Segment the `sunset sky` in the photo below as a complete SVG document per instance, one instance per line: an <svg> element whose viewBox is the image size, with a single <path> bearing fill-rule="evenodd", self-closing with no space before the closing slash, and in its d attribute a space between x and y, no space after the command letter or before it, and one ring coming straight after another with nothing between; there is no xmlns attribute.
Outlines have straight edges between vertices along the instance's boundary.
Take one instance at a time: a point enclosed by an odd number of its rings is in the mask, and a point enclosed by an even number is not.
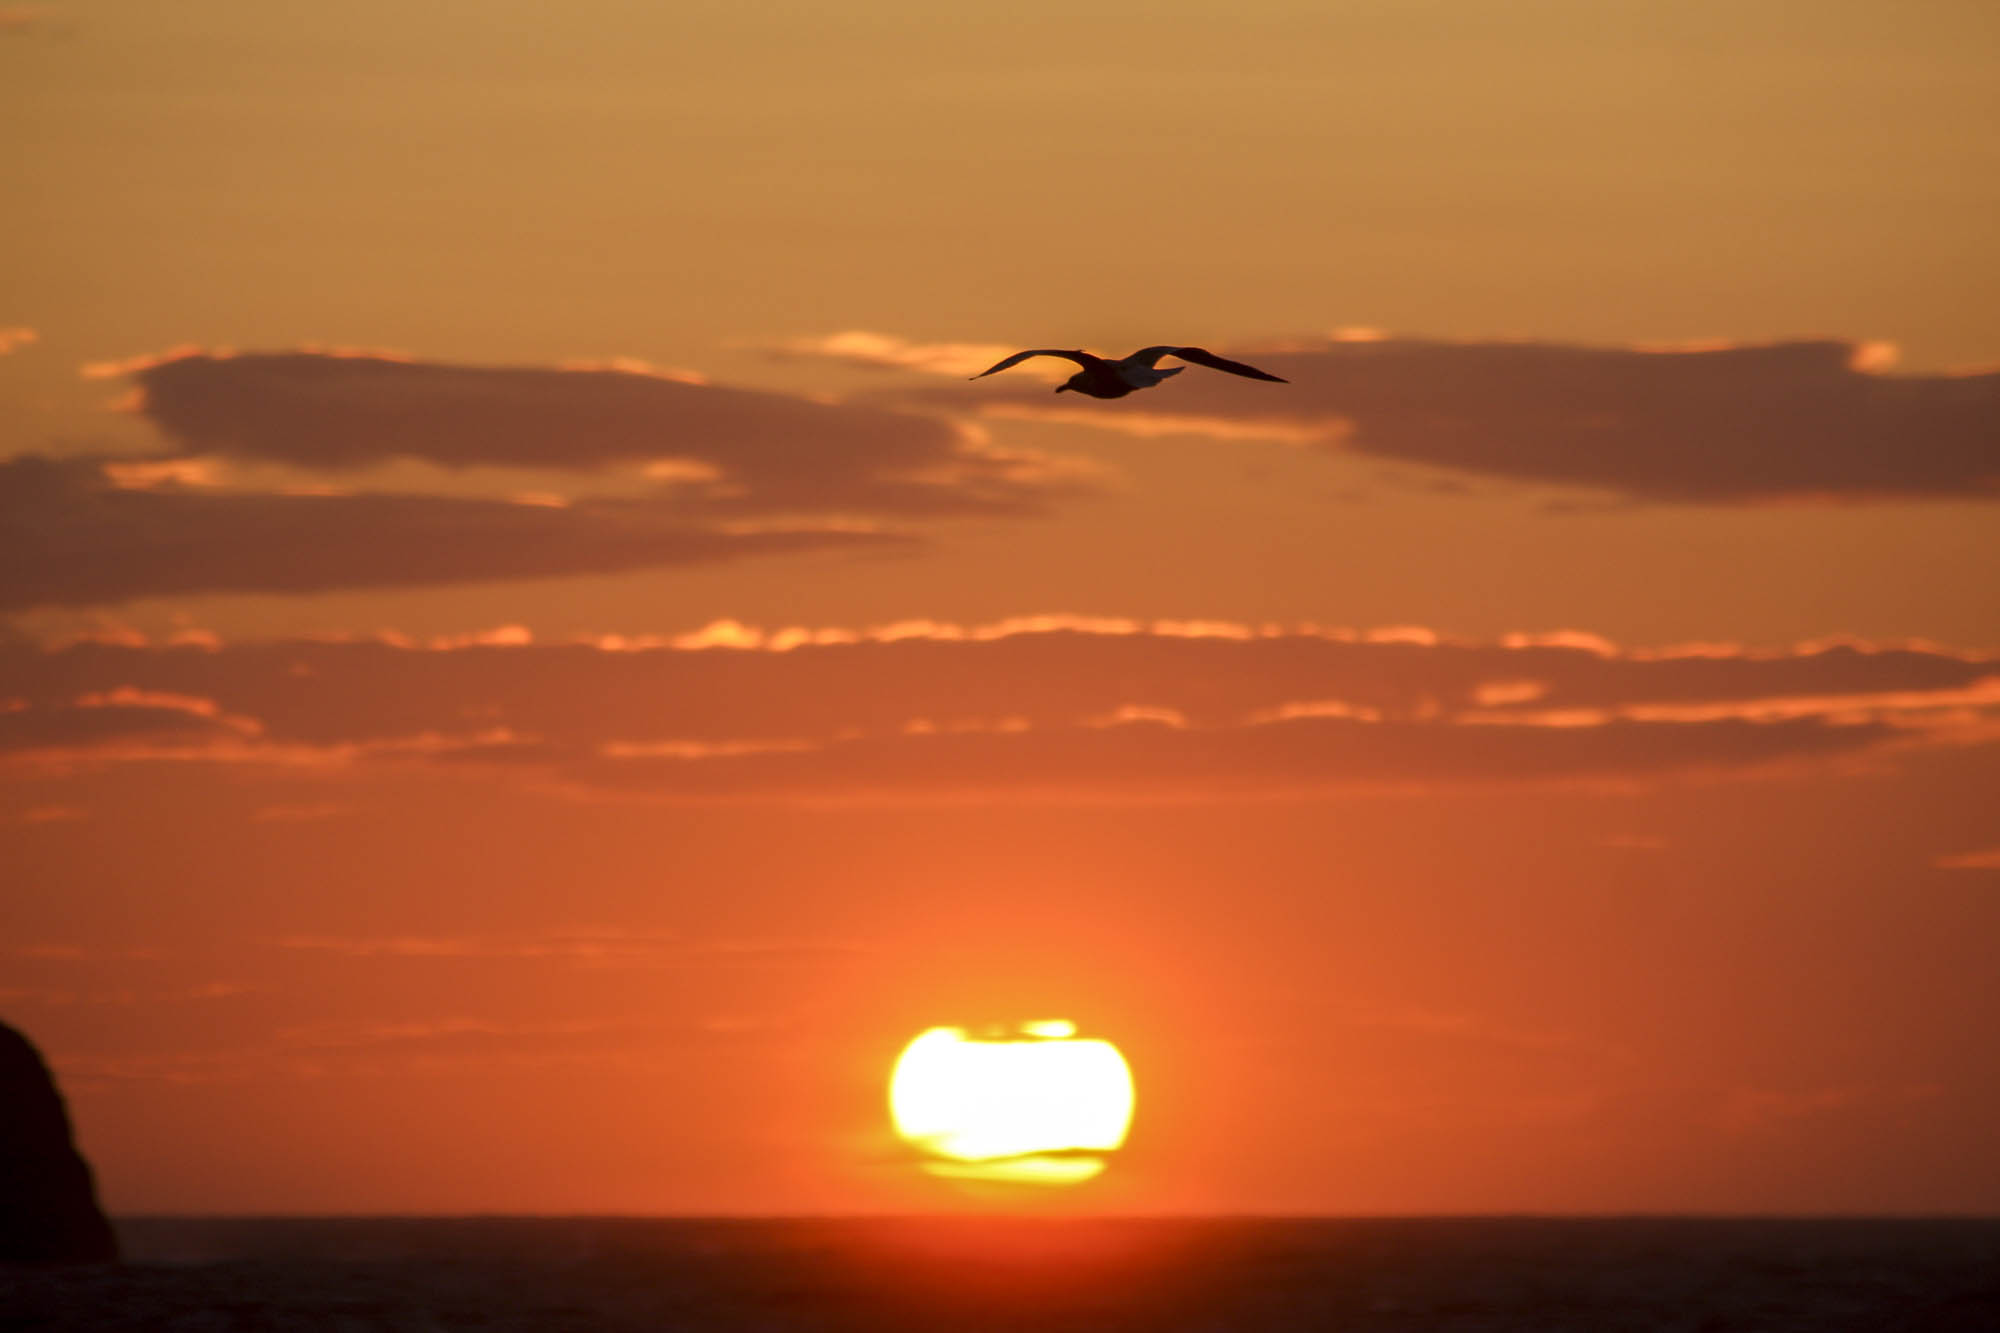
<svg viewBox="0 0 2000 1333"><path fill-rule="evenodd" d="M889 1133L883 1087L901 1044L930 1025L1065 1018L1123 1048L1139 1086L1132 1141L1105 1176L1041 1206L1113 1212L2000 1212L2000 78L2000 9L1987 0L1287 0L1131 5L463 0L57 0L0 6L0 110L8 127L0 277L0 1013L45 1049L113 1212L853 1213L981 1206L914 1170ZM1285 377L1275 385L1201 369L1111 403L1050 393L1066 362L966 379L1020 347L1130 349L1199 344Z"/></svg>

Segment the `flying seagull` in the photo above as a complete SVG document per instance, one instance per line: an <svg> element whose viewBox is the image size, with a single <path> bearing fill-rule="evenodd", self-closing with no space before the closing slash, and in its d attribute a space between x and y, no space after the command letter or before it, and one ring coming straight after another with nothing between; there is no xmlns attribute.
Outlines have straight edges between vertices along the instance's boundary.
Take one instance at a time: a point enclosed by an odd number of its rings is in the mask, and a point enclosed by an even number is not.
<svg viewBox="0 0 2000 1333"><path fill-rule="evenodd" d="M1150 388L1179 373L1186 367L1155 368L1161 357L1172 356L1188 362L1255 379L1281 383L1289 382L1243 363L1223 358L1197 347L1154 346L1139 350L1120 360L1105 359L1080 350L1034 349L1014 353L972 379L987 377L1035 356L1054 356L1074 361L1082 368L1054 391L1070 390L1101 399L1115 399L1145 388Z"/></svg>

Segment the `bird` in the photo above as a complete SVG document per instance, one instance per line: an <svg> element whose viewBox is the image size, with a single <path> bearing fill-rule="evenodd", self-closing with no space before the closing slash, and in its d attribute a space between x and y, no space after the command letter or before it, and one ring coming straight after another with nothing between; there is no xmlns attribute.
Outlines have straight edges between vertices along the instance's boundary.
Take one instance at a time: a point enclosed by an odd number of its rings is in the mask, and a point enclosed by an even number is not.
<svg viewBox="0 0 2000 1333"><path fill-rule="evenodd" d="M1054 390L1058 392L1071 391L1102 399L1117 399L1140 389L1153 387L1179 373L1186 367L1156 368L1161 357L1172 356L1188 362L1250 378L1280 383L1288 381L1243 363L1221 357L1198 347L1159 346L1146 347L1118 360L1102 358L1083 350L1031 349L1015 353L970 379L975 380L1005 370L1027 359L1039 356L1061 357L1075 362L1082 368Z"/></svg>

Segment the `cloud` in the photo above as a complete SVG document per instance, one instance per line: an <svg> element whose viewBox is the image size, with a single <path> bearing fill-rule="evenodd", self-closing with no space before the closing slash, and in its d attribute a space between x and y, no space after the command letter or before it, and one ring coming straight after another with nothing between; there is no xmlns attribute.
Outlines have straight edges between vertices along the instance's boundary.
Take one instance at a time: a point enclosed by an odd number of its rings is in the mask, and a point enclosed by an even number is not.
<svg viewBox="0 0 2000 1333"><path fill-rule="evenodd" d="M53 988L29 987L0 987L0 1002L25 1007L66 1007L83 1005L106 1006L132 1005L139 1001L138 993L128 990L86 992Z"/></svg>
<svg viewBox="0 0 2000 1333"><path fill-rule="evenodd" d="M1983 706L2000 674L2000 659L1928 646L1825 644L1766 654L1712 646L1697 655L1625 650L1588 636L1515 635L1499 642L1453 641L1413 626L1380 631L1048 616L974 625L921 621L862 627L760 629L731 621L649 641L540 643L512 628L433 643L291 641L169 646L87 642L56 651L0 644L0 697L43 706L125 688L211 700L222 710L259 719L271 739L330 745L492 727L565 745L814 740L844 733L897 734L917 718L943 729L1020 717L1035 727L1074 725L1136 709L1165 710L1195 729L1308 716L1545 727L1554 711L1597 722L1808 718L1908 722Z"/></svg>
<svg viewBox="0 0 2000 1333"><path fill-rule="evenodd" d="M244 764L428 764L590 790L692 799L948 798L981 794L1154 800L1472 783L1653 781L1672 774L1753 773L1924 744L1990 742L2000 705L2000 660L1924 646L1815 645L1768 655L1709 645L1697 655L1630 651L1585 634L1517 635L1497 643L1451 641L1406 627L1389 633L1181 622L1141 623L1047 616L973 627L923 622L866 629L762 631L734 623L654 642L538 643L509 632L429 645L379 641L163 645L87 642L56 650L0 645L0 723L16 729L15 750L56 747L71 762L201 758ZM104 722L78 701L118 699Z"/></svg>
<svg viewBox="0 0 2000 1333"><path fill-rule="evenodd" d="M21 822L29 824L63 824L83 821L89 817L88 809L80 806L55 804L42 804L29 807L18 816Z"/></svg>
<svg viewBox="0 0 2000 1333"><path fill-rule="evenodd" d="M412 960L549 961L590 968L652 968L728 965L816 965L865 951L857 944L780 938L760 939L693 939L677 933L604 928L579 928L534 934L500 935L351 937L289 936L276 941L281 949L329 954L347 958Z"/></svg>
<svg viewBox="0 0 2000 1333"><path fill-rule="evenodd" d="M24 326L0 326L0 355L8 355L21 347L38 341L39 335L35 329ZM6 11L0 11L0 31L6 31Z"/></svg>
<svg viewBox="0 0 2000 1333"><path fill-rule="evenodd" d="M1899 1117L1944 1095L1945 1088L1933 1083L1908 1083L1892 1085L1852 1085L1783 1089L1743 1087L1727 1091L1716 1114L1717 1125L1729 1134L1747 1134L1772 1130L1792 1121L1861 1116L1872 1118Z"/></svg>
<svg viewBox="0 0 2000 1333"><path fill-rule="evenodd" d="M402 936L364 937L290 936L277 941L282 949L363 958L491 960L550 959L590 966L630 966L667 965L684 959L690 949L685 939L675 934L581 929L534 935L508 936Z"/></svg>
<svg viewBox="0 0 2000 1333"><path fill-rule="evenodd" d="M256 822L301 823L340 818L355 813L355 807L337 802L321 801L269 805L257 809L252 817Z"/></svg>
<svg viewBox="0 0 2000 1333"><path fill-rule="evenodd" d="M781 340L760 345L766 353L776 360L827 360L872 369L906 369L932 374L963 377L976 376L1018 349L1008 345L988 343L917 343L896 336L860 330L851 330L821 337ZM1060 379L1074 370L1065 364Z"/></svg>
<svg viewBox="0 0 2000 1333"><path fill-rule="evenodd" d="M335 1022L285 1028L278 1032L279 1041L287 1047L332 1050L377 1046L477 1050L513 1045L563 1047L581 1039L662 1029L666 1025L626 1021L569 1020L534 1022L506 1022L463 1016L450 1016L427 1020L377 1023Z"/></svg>
<svg viewBox="0 0 2000 1333"><path fill-rule="evenodd" d="M659 1075L681 1072L687 1046L770 1041L791 1025L783 1020L742 1020L726 1015L676 1022L653 1020L519 1022L450 1013L429 1019L333 1022L282 1028L263 1042L229 1048L57 1057L52 1062L67 1088L84 1089L125 1082L195 1085L344 1078L403 1078L450 1074L620 1072Z"/></svg>
<svg viewBox="0 0 2000 1333"><path fill-rule="evenodd" d="M221 714L209 701L186 701L173 696L149 696L137 691L118 695L85 695L70 703L40 706L20 706L0 710L0 754L76 750L134 741L197 743L218 739L235 739L258 729L250 720Z"/></svg>
<svg viewBox="0 0 2000 1333"><path fill-rule="evenodd" d="M139 991L128 988L112 990L83 990L40 987L0 987L0 1001L13 1004L53 1007L80 1006L128 1006L142 1004L155 1009L160 1005L181 1002L232 999L255 993L257 988L229 981L213 981L167 990Z"/></svg>
<svg viewBox="0 0 2000 1333"><path fill-rule="evenodd" d="M90 369L92 375L127 375L139 389L138 410L186 454L261 460L320 470L351 470L401 458L452 467L479 465L595 470L624 466L661 478L662 500L691 515L806 514L933 516L1036 513L1052 499L1091 488L1082 466L1038 454L995 449L976 431L931 414L828 402L623 368L483 367L399 359L384 355L311 352L236 354L185 351Z"/></svg>
<svg viewBox="0 0 2000 1333"><path fill-rule="evenodd" d="M1639 1059L1629 1047L1567 1031L1518 1025L1480 1013L1407 1008L1401 1010L1353 1013L1337 1020L1350 1028L1392 1034L1400 1045L1416 1038L1459 1047L1482 1046L1571 1058L1580 1063L1631 1067Z"/></svg>
<svg viewBox="0 0 2000 1333"><path fill-rule="evenodd" d="M0 949L0 954L17 958L68 963L83 963L147 961L159 960L165 956L160 950L148 948L134 949L109 949L63 944L40 943L31 945Z"/></svg>
<svg viewBox="0 0 2000 1333"><path fill-rule="evenodd" d="M1241 350L1256 364L1292 381L1282 392L1251 392L1228 377L1189 373L1160 392L1078 410L1043 389L1004 382L902 393L904 402L981 404L986 412L1046 416L1146 434L1177 427L1190 432L1304 434L1340 452L1512 481L1592 488L1639 500L1712 504L2000 497L2000 372L1957 375L1891 375L1879 347L1828 341L1672 349L1398 339L1336 339Z"/></svg>
<svg viewBox="0 0 2000 1333"><path fill-rule="evenodd" d="M1966 870L2000 870L2000 846L1955 854L1936 856L1932 862L1933 866L1943 869Z"/></svg>
<svg viewBox="0 0 2000 1333"><path fill-rule="evenodd" d="M329 495L228 492L177 486L131 488L114 483L95 461L28 456L0 462L0 611L113 603L151 597L212 593L296 593L600 573L719 562L748 556L909 548L914 538L865 528L803 524L746 527L696 523L660 504L629 500L585 500L562 508L443 496L366 494Z"/></svg>
<svg viewBox="0 0 2000 1333"><path fill-rule="evenodd" d="M1061 799L1163 800L1285 796L1358 791L1415 790L1473 784L1636 780L1668 774L1737 771L1853 753L1885 740L1886 728L1805 722L1762 724L1730 722L1691 725L1622 723L1536 734L1433 723L1370 723L1313 718L1252 728L1185 729L1159 726L933 733L837 740L806 750L720 756L700 761L602 756L565 765L561 774L587 788L688 799L916 799L1012 796Z"/></svg>

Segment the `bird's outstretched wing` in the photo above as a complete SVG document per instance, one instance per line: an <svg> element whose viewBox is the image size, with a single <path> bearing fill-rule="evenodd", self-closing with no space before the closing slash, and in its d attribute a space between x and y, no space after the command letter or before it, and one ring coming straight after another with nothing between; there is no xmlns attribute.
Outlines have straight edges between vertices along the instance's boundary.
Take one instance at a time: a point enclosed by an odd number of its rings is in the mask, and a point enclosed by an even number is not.
<svg viewBox="0 0 2000 1333"><path fill-rule="evenodd" d="M1170 355L1191 363L1250 378L1279 383L1289 383L1281 377L1273 375L1243 363L1218 356L1198 347L1181 347L1163 346L1144 349L1129 359L1151 366L1162 356Z"/></svg>
<svg viewBox="0 0 2000 1333"><path fill-rule="evenodd" d="M987 370L968 378L977 379L1005 370L1027 359L1038 356L1051 356L1068 359L1086 368L1094 364L1101 364L1101 359L1080 350L1032 349L1016 353L1002 360Z"/></svg>

